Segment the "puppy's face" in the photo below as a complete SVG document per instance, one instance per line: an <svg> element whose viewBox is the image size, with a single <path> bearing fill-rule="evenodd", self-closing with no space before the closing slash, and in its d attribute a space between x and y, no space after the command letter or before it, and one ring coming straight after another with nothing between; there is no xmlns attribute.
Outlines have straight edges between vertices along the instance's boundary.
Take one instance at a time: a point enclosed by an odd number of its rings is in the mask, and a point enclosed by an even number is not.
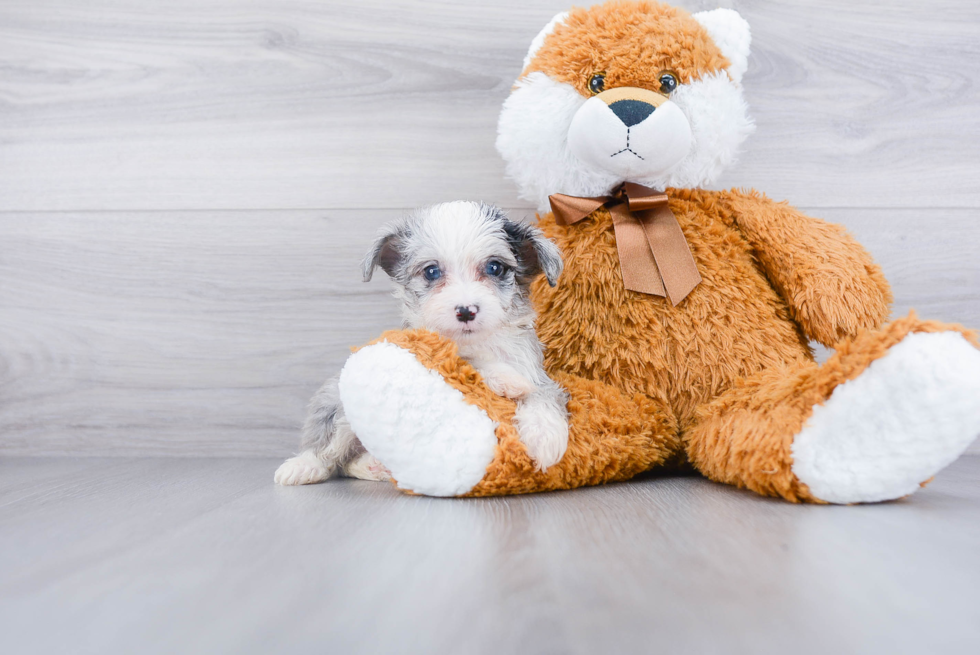
<svg viewBox="0 0 980 655"><path fill-rule="evenodd" d="M732 10L717 10L693 15L662 3L646 2L610 2L558 15L532 42L523 71L500 115L497 146L524 198L535 201L542 210L548 209L548 194L557 193L581 196L604 196L625 180L656 188L702 186L710 183L734 158L738 147L752 129L739 83L746 67L750 39L748 25Z"/></svg>
<svg viewBox="0 0 980 655"><path fill-rule="evenodd" d="M542 272L553 286L563 266L557 248L533 227L510 221L498 208L474 202L450 202L426 208L403 220L384 227L363 263L365 280L370 279L375 268L381 266L396 284L396 295L402 302L406 327L430 329L448 338L463 342L483 339L503 326L526 321L530 312L527 297L528 284Z"/></svg>

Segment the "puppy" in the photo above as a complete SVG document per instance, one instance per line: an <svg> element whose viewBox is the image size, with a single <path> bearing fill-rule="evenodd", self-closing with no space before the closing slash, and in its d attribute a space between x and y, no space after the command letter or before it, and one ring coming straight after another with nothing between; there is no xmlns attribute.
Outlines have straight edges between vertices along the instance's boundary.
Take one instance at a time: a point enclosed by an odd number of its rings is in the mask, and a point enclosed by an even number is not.
<svg viewBox="0 0 980 655"><path fill-rule="evenodd" d="M459 201L435 205L384 227L363 262L364 281L370 280L377 266L383 269L394 283L393 296L401 302L404 327L428 329L457 342L459 355L475 367L495 393L516 400L515 426L532 459L541 470L558 462L566 452L568 435L567 393L544 372L542 346L534 331L535 316L528 297L528 285L542 272L553 287L563 268L560 252L537 228L510 221L501 210L485 204ZM391 474L372 456L367 454L346 420L339 397L337 376L331 379L313 396L302 434L300 454L284 462L275 473L275 482L285 485L309 484L325 480L338 472L364 479L389 479Z"/></svg>

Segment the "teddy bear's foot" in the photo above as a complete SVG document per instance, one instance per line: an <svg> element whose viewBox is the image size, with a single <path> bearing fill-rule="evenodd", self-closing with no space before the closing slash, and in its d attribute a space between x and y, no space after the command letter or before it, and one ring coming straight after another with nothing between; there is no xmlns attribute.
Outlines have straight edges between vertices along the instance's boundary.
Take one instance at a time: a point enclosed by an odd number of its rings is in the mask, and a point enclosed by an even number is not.
<svg viewBox="0 0 980 655"><path fill-rule="evenodd" d="M439 374L421 364L413 353L392 343L382 342L364 347L353 354L343 368L339 382L340 397L352 428L367 451L386 466L399 487L416 493L435 496L453 496L467 493L484 477L487 467L494 458L497 442L496 425L482 409L466 402L462 393L447 383Z"/></svg>
<svg viewBox="0 0 980 655"><path fill-rule="evenodd" d="M836 387L824 404L813 407L809 420L792 441L793 472L817 499L833 503L875 502L906 496L958 457L980 433L980 352L958 332L910 333L882 357L874 361L859 376Z"/></svg>
<svg viewBox="0 0 980 655"><path fill-rule="evenodd" d="M876 331L868 330L838 344L836 353L822 366L806 360L768 369L749 378L699 410L700 422L685 433L687 454L694 465L709 478L796 502L824 502L845 504L884 501L909 495L956 458L980 435L980 354L974 336L957 326L919 320L912 314Z"/></svg>

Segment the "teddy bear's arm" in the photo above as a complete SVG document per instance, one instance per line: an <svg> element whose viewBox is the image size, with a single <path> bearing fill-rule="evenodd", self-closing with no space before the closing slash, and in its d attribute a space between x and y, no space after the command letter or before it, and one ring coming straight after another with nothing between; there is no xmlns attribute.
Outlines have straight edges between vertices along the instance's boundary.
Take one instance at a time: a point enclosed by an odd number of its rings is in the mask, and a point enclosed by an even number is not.
<svg viewBox="0 0 980 655"><path fill-rule="evenodd" d="M807 336L830 347L841 339L855 335L860 328L879 328L889 316L892 292L880 268L865 249L840 226L807 216L785 203L777 203L761 194L732 192L729 196L735 222L750 243L761 268L788 305Z"/></svg>

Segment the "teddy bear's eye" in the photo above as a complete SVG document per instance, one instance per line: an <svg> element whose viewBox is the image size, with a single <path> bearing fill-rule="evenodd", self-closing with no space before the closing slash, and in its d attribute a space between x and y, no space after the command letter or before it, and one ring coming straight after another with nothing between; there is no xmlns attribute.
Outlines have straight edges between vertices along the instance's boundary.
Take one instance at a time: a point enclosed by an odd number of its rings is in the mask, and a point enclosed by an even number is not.
<svg viewBox="0 0 980 655"><path fill-rule="evenodd" d="M601 93L604 89L604 85L605 73L596 73L591 76L588 82L589 91L594 95Z"/></svg>
<svg viewBox="0 0 980 655"><path fill-rule="evenodd" d="M676 76L671 73L665 72L660 75L659 80L661 93L665 94L669 94L677 88L678 82Z"/></svg>

